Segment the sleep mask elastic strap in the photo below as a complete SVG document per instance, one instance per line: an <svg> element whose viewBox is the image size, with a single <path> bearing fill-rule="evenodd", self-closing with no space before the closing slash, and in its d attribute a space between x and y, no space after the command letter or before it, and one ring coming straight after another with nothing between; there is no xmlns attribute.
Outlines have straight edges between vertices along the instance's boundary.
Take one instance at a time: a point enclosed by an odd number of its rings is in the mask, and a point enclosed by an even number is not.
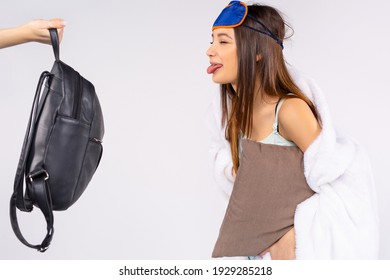
<svg viewBox="0 0 390 280"><path fill-rule="evenodd" d="M252 19L263 27L267 32L265 32L263 31L250 26L243 24L241 25L243 26L258 32L268 36L272 38L284 49L283 43L268 27L260 21L254 17L248 14L247 17L251 18Z"/></svg>

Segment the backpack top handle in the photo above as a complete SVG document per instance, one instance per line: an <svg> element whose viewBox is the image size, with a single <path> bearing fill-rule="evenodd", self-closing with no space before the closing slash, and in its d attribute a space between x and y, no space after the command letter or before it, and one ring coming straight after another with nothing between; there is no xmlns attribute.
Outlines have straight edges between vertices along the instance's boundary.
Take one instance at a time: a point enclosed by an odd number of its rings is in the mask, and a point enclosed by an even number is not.
<svg viewBox="0 0 390 280"><path fill-rule="evenodd" d="M54 53L55 59L58 62L60 60L59 57L59 40L58 33L56 28L51 28L49 29L51 40L51 41Z"/></svg>

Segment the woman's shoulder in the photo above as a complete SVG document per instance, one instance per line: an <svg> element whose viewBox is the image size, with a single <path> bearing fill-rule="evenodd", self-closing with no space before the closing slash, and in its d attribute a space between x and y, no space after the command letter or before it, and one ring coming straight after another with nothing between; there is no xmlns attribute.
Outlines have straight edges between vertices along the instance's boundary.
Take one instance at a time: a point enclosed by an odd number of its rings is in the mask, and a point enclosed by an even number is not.
<svg viewBox="0 0 390 280"><path fill-rule="evenodd" d="M284 120L288 122L290 120L298 121L302 119L303 118L311 117L315 118L315 117L308 104L303 100L297 97L287 97L289 98L285 98L279 110L279 118L280 120Z"/></svg>
<svg viewBox="0 0 390 280"><path fill-rule="evenodd" d="M280 109L279 114L279 126L282 136L291 141L295 143L304 151L319 133L321 129L317 120L311 109L307 103L303 100L299 98L286 98Z"/></svg>

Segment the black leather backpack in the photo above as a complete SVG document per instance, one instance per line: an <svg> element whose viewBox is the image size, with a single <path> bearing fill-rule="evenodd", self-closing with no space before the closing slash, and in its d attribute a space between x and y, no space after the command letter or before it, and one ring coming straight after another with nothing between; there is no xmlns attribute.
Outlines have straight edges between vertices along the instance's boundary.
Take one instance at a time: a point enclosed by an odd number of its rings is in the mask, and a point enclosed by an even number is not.
<svg viewBox="0 0 390 280"><path fill-rule="evenodd" d="M86 188L99 164L102 154L102 140L104 132L104 127L102 111L93 85L72 68L59 60L59 41L56 29L49 29L55 57L55 61L51 72L44 71L39 80L22 149L14 183L14 190L10 202L10 217L13 230L20 241L27 246L43 252L48 248L53 236L53 210L65 210L78 200ZM38 207L44 215L47 225L47 233L41 244L33 245L26 241L21 232L18 223L16 209L28 212L32 211L34 205Z"/></svg>

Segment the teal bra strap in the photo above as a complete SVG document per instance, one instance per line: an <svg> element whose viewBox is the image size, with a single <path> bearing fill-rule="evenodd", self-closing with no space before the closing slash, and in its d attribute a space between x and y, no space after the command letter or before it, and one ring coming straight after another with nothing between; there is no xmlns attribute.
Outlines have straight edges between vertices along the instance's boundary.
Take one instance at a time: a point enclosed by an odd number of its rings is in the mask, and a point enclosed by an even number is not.
<svg viewBox="0 0 390 280"><path fill-rule="evenodd" d="M278 102L276 106L275 113L275 120L273 124L273 132L279 132L278 125L278 117L279 111L283 103L286 99L287 98L281 98Z"/></svg>

